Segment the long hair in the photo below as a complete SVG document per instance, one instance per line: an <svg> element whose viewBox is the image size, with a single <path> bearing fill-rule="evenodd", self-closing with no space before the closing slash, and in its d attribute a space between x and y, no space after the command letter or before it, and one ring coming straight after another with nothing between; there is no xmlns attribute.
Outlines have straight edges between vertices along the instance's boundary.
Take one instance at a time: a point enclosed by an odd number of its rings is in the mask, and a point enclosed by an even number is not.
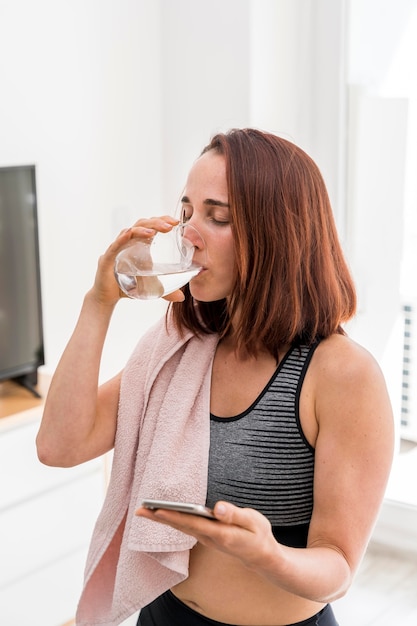
<svg viewBox="0 0 417 626"><path fill-rule="evenodd" d="M223 337L230 331L232 320L238 347L253 355L261 349L266 349L277 358L281 347L298 342L310 343L319 337L324 338L334 333L345 334L341 326L355 314L356 296L353 281L341 248L327 191L318 167L306 153L294 144L277 136L254 129L234 129L225 134L216 134L201 154L211 150L225 157L230 211L230 218L236 253L236 267L235 282L230 297L226 300L207 302L194 301L187 286L184 288L185 302L171 304L174 321L179 329L189 328L197 333L217 332Z"/></svg>

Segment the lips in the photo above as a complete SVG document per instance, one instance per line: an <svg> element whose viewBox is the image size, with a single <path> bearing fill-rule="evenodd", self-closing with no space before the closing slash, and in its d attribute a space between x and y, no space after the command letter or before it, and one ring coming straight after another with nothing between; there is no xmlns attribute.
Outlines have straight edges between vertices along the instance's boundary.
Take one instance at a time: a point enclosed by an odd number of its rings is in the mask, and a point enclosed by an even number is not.
<svg viewBox="0 0 417 626"><path fill-rule="evenodd" d="M192 262L193 266L201 268L200 273L206 269L208 269L202 264L204 263L199 262L199 260L195 258L193 258Z"/></svg>

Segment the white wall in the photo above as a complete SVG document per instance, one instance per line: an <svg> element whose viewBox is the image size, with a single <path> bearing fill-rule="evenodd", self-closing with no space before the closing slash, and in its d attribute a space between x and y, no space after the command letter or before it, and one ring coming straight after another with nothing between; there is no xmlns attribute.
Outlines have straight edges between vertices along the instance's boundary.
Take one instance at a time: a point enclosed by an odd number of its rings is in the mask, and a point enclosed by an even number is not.
<svg viewBox="0 0 417 626"><path fill-rule="evenodd" d="M214 132L234 126L255 125L287 135L310 151L323 170L335 200L342 177L338 171L339 79L342 0L227 0L36 0L0 0L0 165L35 163L37 168L46 357L46 369L52 372L76 321L82 298L92 282L98 257L119 230L140 216L174 211L188 168ZM164 305L123 301L117 309L104 355L103 379L121 368L138 336L164 309ZM277 56L266 60L264 51L272 48L278 31L282 45ZM320 90L313 86L326 84L324 103L326 119L320 118ZM313 41L316 53L311 56L305 42ZM267 112L259 104L268 101Z"/></svg>
<svg viewBox="0 0 417 626"><path fill-rule="evenodd" d="M253 123L286 137L298 144L316 160L326 181L341 238L345 238L346 113L346 4L344 0L263 0L259 3L255 0L251 4L251 112Z"/></svg>
<svg viewBox="0 0 417 626"><path fill-rule="evenodd" d="M169 210L173 210L178 199L189 168L194 160L215 132L248 125L250 121L250 96L251 84L250 67L249 10L250 2L246 0L212 0L208 1L194 0L161 0L161 104L162 110L161 125L163 134L162 145L162 174L164 201Z"/></svg>
<svg viewBox="0 0 417 626"><path fill-rule="evenodd" d="M73 327L85 292L92 282L98 256L122 227L131 223L135 216L161 204L160 173L161 169L160 142L159 17L158 4L150 0L70 0L15 0L8 2L0 1L0 164L36 163L37 170L45 336L47 369L53 369ZM110 369L121 367L124 350L132 339L122 328L132 328L133 337L148 323L148 311L125 307L123 325L115 318L116 331L109 343L112 349Z"/></svg>

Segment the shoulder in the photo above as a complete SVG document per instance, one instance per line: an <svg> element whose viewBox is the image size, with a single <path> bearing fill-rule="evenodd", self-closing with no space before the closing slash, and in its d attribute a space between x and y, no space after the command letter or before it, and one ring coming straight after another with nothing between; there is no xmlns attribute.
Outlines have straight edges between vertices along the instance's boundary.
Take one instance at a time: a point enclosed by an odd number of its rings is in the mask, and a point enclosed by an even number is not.
<svg viewBox="0 0 417 626"><path fill-rule="evenodd" d="M320 342L315 352L312 364L312 371L318 382L322 381L328 384L357 384L375 378L385 382L383 376L380 366L374 356L365 348L347 336L335 334Z"/></svg>
<svg viewBox="0 0 417 626"><path fill-rule="evenodd" d="M333 335L321 342L317 348L311 363L310 382L314 397L315 412L317 421L323 425L327 423L333 424L336 416L342 418L345 425L374 423L383 421L388 424L392 421L392 410L384 376L378 363L370 352L347 336L339 335Z"/></svg>

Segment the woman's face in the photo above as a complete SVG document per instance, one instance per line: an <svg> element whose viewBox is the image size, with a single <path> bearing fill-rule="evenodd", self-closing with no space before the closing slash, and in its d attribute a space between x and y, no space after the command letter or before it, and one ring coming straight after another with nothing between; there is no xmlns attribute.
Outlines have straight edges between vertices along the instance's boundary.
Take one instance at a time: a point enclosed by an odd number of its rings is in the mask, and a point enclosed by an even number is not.
<svg viewBox="0 0 417 626"><path fill-rule="evenodd" d="M202 236L203 242L197 238L189 237L196 246L194 261L203 264L204 268L189 284L192 296L197 300L206 302L219 300L230 296L234 280L235 254L233 237L229 217L228 189L226 179L226 165L224 157L213 151L209 151L201 156L192 167L187 180L182 201L182 211L183 221L192 224Z"/></svg>

